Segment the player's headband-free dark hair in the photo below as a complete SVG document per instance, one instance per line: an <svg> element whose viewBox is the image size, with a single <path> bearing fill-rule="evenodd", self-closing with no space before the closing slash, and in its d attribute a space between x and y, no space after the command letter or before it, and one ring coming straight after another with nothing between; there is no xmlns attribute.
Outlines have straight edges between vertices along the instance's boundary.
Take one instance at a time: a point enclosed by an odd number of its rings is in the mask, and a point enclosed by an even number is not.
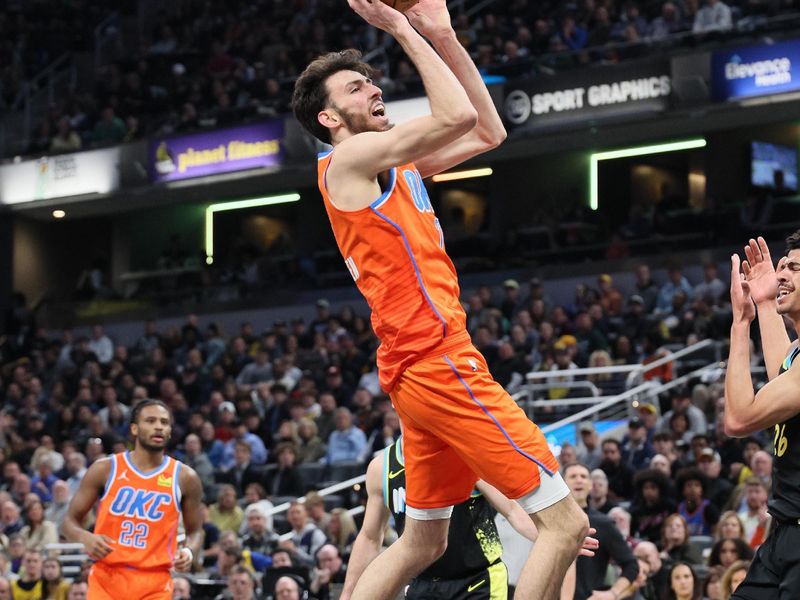
<svg viewBox="0 0 800 600"><path fill-rule="evenodd" d="M142 410L143 409L149 406L159 406L165 409L170 415L170 421L171 419L171 413L168 406L163 401L156 399L144 399L135 404L131 412L130 419L130 424L136 424L139 416Z"/></svg>

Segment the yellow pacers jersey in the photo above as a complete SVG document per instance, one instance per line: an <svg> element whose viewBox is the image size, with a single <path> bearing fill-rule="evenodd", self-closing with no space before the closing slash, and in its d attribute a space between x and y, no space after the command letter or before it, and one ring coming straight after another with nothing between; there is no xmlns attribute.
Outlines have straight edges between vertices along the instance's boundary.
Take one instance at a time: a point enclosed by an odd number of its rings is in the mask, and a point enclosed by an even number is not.
<svg viewBox="0 0 800 600"><path fill-rule="evenodd" d="M137 470L126 452L113 455L111 469L104 494L100 501L95 533L105 535L114 540L112 552L101 561L106 567L127 566L139 569L167 569L171 567L177 548L176 540L180 514L180 488L178 484L181 462L165 456L163 463L155 470L145 473Z"/></svg>

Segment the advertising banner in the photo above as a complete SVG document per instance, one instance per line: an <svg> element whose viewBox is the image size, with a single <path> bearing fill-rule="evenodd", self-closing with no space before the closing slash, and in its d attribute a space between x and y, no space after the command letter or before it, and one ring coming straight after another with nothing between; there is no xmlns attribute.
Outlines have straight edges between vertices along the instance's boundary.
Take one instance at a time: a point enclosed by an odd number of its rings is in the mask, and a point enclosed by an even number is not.
<svg viewBox="0 0 800 600"><path fill-rule="evenodd" d="M0 203L11 204L94 193L108 193L119 188L120 147L113 148L43 157L39 159L0 166Z"/></svg>
<svg viewBox="0 0 800 600"><path fill-rule="evenodd" d="M151 179L156 182L173 181L250 169L276 166L282 163L284 151L282 141L284 130L283 120L275 120L267 122L170 138L156 138L151 142L150 153L150 167Z"/></svg>
<svg viewBox="0 0 800 600"><path fill-rule="evenodd" d="M659 61L655 63L585 69L513 81L505 84L503 114L506 123L510 128L523 127L533 128L545 125L562 124L572 121L584 122L588 118L616 116L639 112L666 110L672 87L667 63Z"/></svg>
<svg viewBox="0 0 800 600"><path fill-rule="evenodd" d="M723 101L789 92L800 89L800 39L775 44L720 50L712 53L712 94L715 100Z"/></svg>

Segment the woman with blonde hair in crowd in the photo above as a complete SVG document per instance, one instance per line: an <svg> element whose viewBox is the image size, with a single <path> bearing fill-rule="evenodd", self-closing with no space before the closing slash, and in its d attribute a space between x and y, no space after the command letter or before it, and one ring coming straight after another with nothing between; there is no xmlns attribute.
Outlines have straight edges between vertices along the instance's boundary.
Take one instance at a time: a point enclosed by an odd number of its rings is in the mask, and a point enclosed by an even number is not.
<svg viewBox="0 0 800 600"><path fill-rule="evenodd" d="M731 510L723 513L718 523L714 537L714 541L717 542L723 539L740 539L747 542L744 526L740 518L736 512Z"/></svg>
<svg viewBox="0 0 800 600"><path fill-rule="evenodd" d="M731 595L733 594L744 579L750 566L750 562L742 560L734 563L726 570L722 576L721 583L721 600L730 600Z"/></svg>
<svg viewBox="0 0 800 600"><path fill-rule="evenodd" d="M331 544L335 545L339 551L339 555L345 560L349 557L358 532L355 522L353 518L346 509L338 507L331 510L331 517L325 532Z"/></svg>
<svg viewBox="0 0 800 600"><path fill-rule="evenodd" d="M299 420L297 426L298 443L297 448L297 455L298 463L303 463L316 462L326 455L326 446L318 435L318 428L315 422L307 416Z"/></svg>

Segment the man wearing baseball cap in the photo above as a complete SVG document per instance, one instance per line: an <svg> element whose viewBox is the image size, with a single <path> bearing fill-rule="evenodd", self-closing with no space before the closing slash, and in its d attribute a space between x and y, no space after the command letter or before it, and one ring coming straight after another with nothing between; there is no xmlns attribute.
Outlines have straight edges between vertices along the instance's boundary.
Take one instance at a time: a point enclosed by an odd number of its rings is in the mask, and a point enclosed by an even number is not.
<svg viewBox="0 0 800 600"><path fill-rule="evenodd" d="M592 421L585 421L580 423L578 427L579 441L576 451L577 462L584 464L591 470L597 469L602 461L602 452L599 437Z"/></svg>

